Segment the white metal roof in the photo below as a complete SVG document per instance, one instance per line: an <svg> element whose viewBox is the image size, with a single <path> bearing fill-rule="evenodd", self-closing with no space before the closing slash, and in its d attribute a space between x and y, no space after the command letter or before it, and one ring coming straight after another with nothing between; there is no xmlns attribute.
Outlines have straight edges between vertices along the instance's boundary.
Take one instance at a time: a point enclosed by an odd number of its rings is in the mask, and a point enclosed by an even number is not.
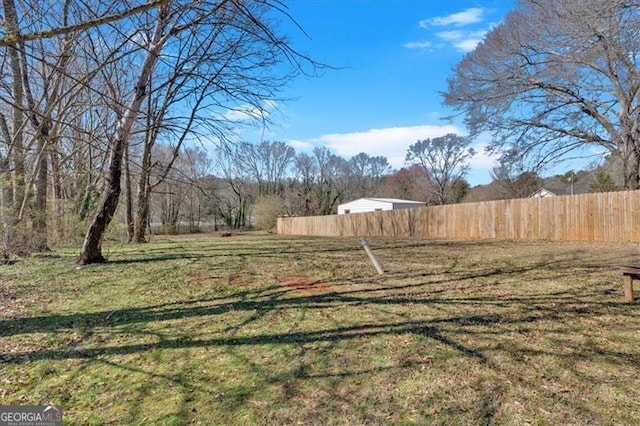
<svg viewBox="0 0 640 426"><path fill-rule="evenodd" d="M363 200L373 201L376 202L392 204L417 204L424 205L426 202L407 200L388 198L376 198L364 197L366 198L361 198L347 202L342 204L343 205L354 203Z"/></svg>

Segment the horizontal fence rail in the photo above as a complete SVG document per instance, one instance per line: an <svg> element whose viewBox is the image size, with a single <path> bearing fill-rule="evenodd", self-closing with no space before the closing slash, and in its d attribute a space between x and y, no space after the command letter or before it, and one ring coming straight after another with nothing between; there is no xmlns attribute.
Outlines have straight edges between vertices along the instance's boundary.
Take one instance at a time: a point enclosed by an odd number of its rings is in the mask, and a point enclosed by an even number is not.
<svg viewBox="0 0 640 426"><path fill-rule="evenodd" d="M640 241L640 191L621 191L615 192L504 200L436 206L400 210L325 216L278 218L277 228L278 234L320 236L370 236L413 237L431 239L490 239L584 241Z"/></svg>

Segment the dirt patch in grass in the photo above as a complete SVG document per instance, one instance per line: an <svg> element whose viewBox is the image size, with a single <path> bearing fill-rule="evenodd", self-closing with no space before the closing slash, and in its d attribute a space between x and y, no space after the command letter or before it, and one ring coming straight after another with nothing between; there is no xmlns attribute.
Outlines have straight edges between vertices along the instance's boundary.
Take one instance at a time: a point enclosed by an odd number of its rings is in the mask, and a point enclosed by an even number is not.
<svg viewBox="0 0 640 426"><path fill-rule="evenodd" d="M300 290L315 291L325 291L330 288L329 284L321 282L321 281L308 276L287 276L280 280L279 285L286 288L292 288Z"/></svg>
<svg viewBox="0 0 640 426"><path fill-rule="evenodd" d="M245 286L249 284L249 282L247 278L242 276L234 275L233 275L228 278L228 282L230 285L239 286Z"/></svg>
<svg viewBox="0 0 640 426"><path fill-rule="evenodd" d="M210 278L201 273L196 272L187 276L185 279L186 282L190 284L205 284L209 279Z"/></svg>

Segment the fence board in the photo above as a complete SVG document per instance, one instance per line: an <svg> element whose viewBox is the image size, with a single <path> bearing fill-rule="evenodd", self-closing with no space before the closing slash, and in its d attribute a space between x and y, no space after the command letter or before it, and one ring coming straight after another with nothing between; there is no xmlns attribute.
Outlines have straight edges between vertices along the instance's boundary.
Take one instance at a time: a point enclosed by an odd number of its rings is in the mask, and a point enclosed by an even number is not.
<svg viewBox="0 0 640 426"><path fill-rule="evenodd" d="M640 191L615 192L541 198L505 200L376 212L327 216L279 218L277 228L279 234L327 236L372 236L411 237L431 239L489 239L595 241L640 241Z"/></svg>

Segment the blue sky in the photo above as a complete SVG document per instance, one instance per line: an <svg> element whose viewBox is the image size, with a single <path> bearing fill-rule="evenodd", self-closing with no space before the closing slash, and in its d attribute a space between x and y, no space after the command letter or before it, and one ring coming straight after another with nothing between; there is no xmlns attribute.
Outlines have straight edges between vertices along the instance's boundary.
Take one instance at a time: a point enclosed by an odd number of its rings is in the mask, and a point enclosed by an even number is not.
<svg viewBox="0 0 640 426"><path fill-rule="evenodd" d="M405 1L345 0L293 0L288 3L290 13L304 29L309 38L293 28L287 30L295 48L319 61L341 69L324 71L320 77L296 79L282 95L290 100L271 105L270 118L275 123L263 132L243 132L243 136L252 142L262 139L286 141L300 152L309 151L318 146L325 146L347 159L360 152L386 156L395 168L402 168L408 146L421 139L439 136L450 132L464 134L464 128L458 123L448 123L441 118L448 114L438 93L446 88L446 80L455 64L481 40L486 31L499 22L514 5L512 0L475 1L469 0L438 1L424 0ZM467 178L472 185L489 182L492 159L483 154L483 141L476 141L475 146L478 153L471 163L472 169Z"/></svg>

